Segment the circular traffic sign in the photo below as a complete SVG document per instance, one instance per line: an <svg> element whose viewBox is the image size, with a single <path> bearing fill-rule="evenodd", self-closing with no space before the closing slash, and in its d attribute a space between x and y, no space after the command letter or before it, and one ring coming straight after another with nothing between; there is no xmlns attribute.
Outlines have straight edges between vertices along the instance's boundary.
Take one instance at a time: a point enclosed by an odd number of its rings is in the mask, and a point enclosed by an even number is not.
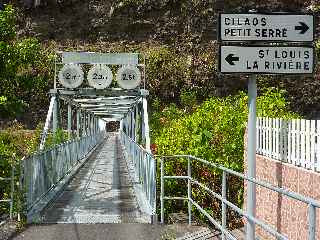
<svg viewBox="0 0 320 240"><path fill-rule="evenodd" d="M118 70L117 77L117 81L121 88L126 89L133 89L137 88L140 84L141 80L141 74L138 68L133 66L123 66Z"/></svg>
<svg viewBox="0 0 320 240"><path fill-rule="evenodd" d="M113 76L112 72L109 67L102 65L95 65L90 69L88 73L87 78L88 81L90 86L96 89L103 89L109 87L112 81Z"/></svg>
<svg viewBox="0 0 320 240"><path fill-rule="evenodd" d="M59 81L64 87L73 89L79 87L82 83L84 79L84 73L81 68L80 66L72 64L67 64L63 66L58 75Z"/></svg>

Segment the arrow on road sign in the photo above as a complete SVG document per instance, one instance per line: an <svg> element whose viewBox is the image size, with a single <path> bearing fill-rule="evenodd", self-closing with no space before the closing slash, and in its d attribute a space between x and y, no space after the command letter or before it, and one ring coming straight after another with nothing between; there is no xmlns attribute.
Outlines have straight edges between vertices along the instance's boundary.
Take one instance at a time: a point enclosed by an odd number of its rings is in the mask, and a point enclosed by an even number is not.
<svg viewBox="0 0 320 240"><path fill-rule="evenodd" d="M224 59L231 65L235 65L235 63L233 62L238 62L239 61L239 57L234 57L234 54L230 54Z"/></svg>
<svg viewBox="0 0 320 240"><path fill-rule="evenodd" d="M300 26L295 26L295 30L301 31L300 32L300 34L304 34L305 33L309 30L309 26L307 25L303 22L299 22Z"/></svg>

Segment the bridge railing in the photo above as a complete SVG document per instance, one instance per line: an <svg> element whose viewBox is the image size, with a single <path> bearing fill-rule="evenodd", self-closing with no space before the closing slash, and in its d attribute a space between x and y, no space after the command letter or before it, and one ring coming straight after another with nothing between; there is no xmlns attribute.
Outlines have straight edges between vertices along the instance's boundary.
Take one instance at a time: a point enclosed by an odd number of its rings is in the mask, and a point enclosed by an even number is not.
<svg viewBox="0 0 320 240"><path fill-rule="evenodd" d="M73 139L64 143L57 145L50 149L36 153L24 159L22 170L22 177L23 175L22 184L25 189L26 199L26 208L27 212L39 202L52 190L79 164L85 159L86 159L93 149L100 143L101 143L105 136L105 132L100 132L93 135L86 136L79 138Z"/></svg>
<svg viewBox="0 0 320 240"><path fill-rule="evenodd" d="M135 170L135 178L142 186L143 191L147 199L149 206L152 211L152 215L154 215L156 211L156 161L152 154L146 150L127 135L124 132L120 131L121 141L133 162Z"/></svg>
<svg viewBox="0 0 320 240"><path fill-rule="evenodd" d="M13 163L12 162L11 171L11 177L5 177L7 178L0 177L0 182L10 182L10 199L6 198L7 199L0 199L0 203L4 202L5 203L9 203L10 207L9 208L9 217L11 221L13 217L13 205L14 201L15 181L15 168Z"/></svg>
<svg viewBox="0 0 320 240"><path fill-rule="evenodd" d="M316 240L316 209L320 207L320 203L315 200L294 192L289 191L283 188L276 187L269 183L250 178L245 175L222 166L190 155L176 155L172 156L162 156L160 160L161 188L160 196L161 212L161 222L164 223L164 200L184 200L188 201L188 206L189 224L191 224L192 216L192 205L198 210L214 225L222 232L222 239L228 239L237 240L227 229L227 207L228 207L247 219L247 221L251 221L276 238L281 240L288 239L288 237L279 232L272 226L259 219L254 216L250 215L227 199L227 176L232 175L244 180L245 181L254 183L259 186L270 190L286 197L299 201L308 205L308 240ZM192 165L199 164L199 163L208 168L214 168L222 171L222 179L221 194L213 191L209 187L192 177ZM195 201L192 196L192 186L196 186L196 188L208 193L221 202L222 206L222 210L221 219L219 220L214 219L210 214ZM187 196L165 196L165 186L164 181L169 179L182 180L188 180L187 189ZM169 176L165 175L164 168L165 161L172 160L182 159L186 161L187 167L187 176Z"/></svg>

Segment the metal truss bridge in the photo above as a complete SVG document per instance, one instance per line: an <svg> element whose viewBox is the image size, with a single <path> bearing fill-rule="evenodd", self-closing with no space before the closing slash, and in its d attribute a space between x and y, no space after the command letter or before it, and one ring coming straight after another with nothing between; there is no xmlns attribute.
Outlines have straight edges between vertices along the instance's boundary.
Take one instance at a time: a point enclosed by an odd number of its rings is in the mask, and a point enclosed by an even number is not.
<svg viewBox="0 0 320 240"><path fill-rule="evenodd" d="M25 191L27 219L29 223L55 224L150 224L150 227L143 228L142 233L148 236L140 239L156 239L152 226L160 222L159 226L164 226L165 220L164 211L167 200L188 201L188 222L191 226L193 211L199 211L211 222L214 229L207 229L183 236L178 239L243 239L227 228L227 208L231 209L243 216L246 222L260 227L278 239L289 239L273 226L265 223L227 200L228 176L232 175L238 177L239 181L250 182L278 193L305 203L309 206L309 239L316 239L316 209L320 207L318 202L300 195L248 177L241 173L236 172L208 161L191 156L168 156L156 157L151 153L150 146L147 100L148 92L144 87L126 90L125 89L111 88L98 90L93 88L81 88L69 89L58 86L55 80L55 88L50 91L51 99L50 104L39 151L23 160L21 184ZM215 168L222 172L221 187L221 192L215 192L202 182L198 181L192 173L193 166L201 164L205 168ZM215 219L193 199L192 192L193 186L212 195L212 199L218 199L222 205L221 219ZM165 182L169 179L177 181L183 180L187 181L187 196L165 196ZM177 161L184 161L188 171L186 176L167 176L164 167L167 161ZM66 130L69 140L60 144L48 148L46 143L51 135L58 133L60 128ZM127 233L132 226L119 225L117 233L113 232L114 236L95 238L99 239L123 239L118 234L122 232L126 234L126 239L139 239L133 232ZM84 60L76 54L64 58L62 64L79 63L91 63L92 59ZM127 56L115 57L114 53L110 56L99 55L99 60L103 58L105 63L111 59L117 59L118 63L126 64ZM107 132L104 125L109 122L119 122L119 131ZM42 234L35 232L30 239L44 239ZM142 70L145 84L144 64L139 65L138 58L135 62ZM94 225L86 230L95 229ZM18 236L14 239L25 239ZM157 168L159 181L157 182Z"/></svg>

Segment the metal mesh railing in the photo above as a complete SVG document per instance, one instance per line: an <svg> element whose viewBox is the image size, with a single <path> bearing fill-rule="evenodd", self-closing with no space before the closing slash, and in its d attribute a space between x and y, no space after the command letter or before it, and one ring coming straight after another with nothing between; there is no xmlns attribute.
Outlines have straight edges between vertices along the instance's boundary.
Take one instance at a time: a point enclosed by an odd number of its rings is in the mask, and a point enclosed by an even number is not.
<svg viewBox="0 0 320 240"><path fill-rule="evenodd" d="M56 146L48 150L34 154L26 158L23 162L23 186L25 187L26 201L26 209L28 211L59 183L64 177L72 171L74 167L81 163L81 160L85 159L97 144L101 143L105 136L105 132L101 132L89 136L85 136L79 139L74 139Z"/></svg>
<svg viewBox="0 0 320 240"><path fill-rule="evenodd" d="M0 181L5 182L10 182L10 199L0 199L0 203L8 203L10 205L9 210L9 217L11 221L13 217L13 210L14 194L14 190L15 168L13 163L12 162L11 173L11 177L7 177L7 178L0 177Z"/></svg>
<svg viewBox="0 0 320 240"><path fill-rule="evenodd" d="M124 132L120 131L121 138L121 142L125 147L126 151L133 162L135 170L135 177L139 182L142 186L142 188L150 206L154 215L156 211L156 161L151 153L147 152L144 148L137 144L134 140L127 136Z"/></svg>
<svg viewBox="0 0 320 240"><path fill-rule="evenodd" d="M214 225L222 232L222 239L229 239L236 240L237 238L233 236L227 227L227 208L231 209L255 224L261 227L265 231L277 239L286 240L289 238L280 232L273 226L264 222L256 217L249 214L227 199L227 177L228 175L237 177L245 181L253 183L261 187L306 204L308 207L308 240L316 240L316 210L320 208L320 203L315 200L294 192L289 191L285 189L273 186L272 184L254 179L232 170L214 163L195 157L187 155L176 155L174 156L162 156L160 165L161 175L161 191L160 195L161 209L161 222L164 223L164 200L184 200L188 201L188 206L189 224L191 224L192 210L192 205L199 211ZM192 167L197 164L202 164L204 168L213 168L222 172L222 179L221 194L214 191L205 184L199 182L199 180L192 177ZM214 198L219 200L222 205L222 212L220 220L215 219L192 197L192 188L196 188L210 194L214 200ZM165 180L187 180L187 196L180 197L170 196L165 196ZM187 166L187 175L183 176L169 176L165 175L165 161L176 161L177 159L181 159L185 161Z"/></svg>

